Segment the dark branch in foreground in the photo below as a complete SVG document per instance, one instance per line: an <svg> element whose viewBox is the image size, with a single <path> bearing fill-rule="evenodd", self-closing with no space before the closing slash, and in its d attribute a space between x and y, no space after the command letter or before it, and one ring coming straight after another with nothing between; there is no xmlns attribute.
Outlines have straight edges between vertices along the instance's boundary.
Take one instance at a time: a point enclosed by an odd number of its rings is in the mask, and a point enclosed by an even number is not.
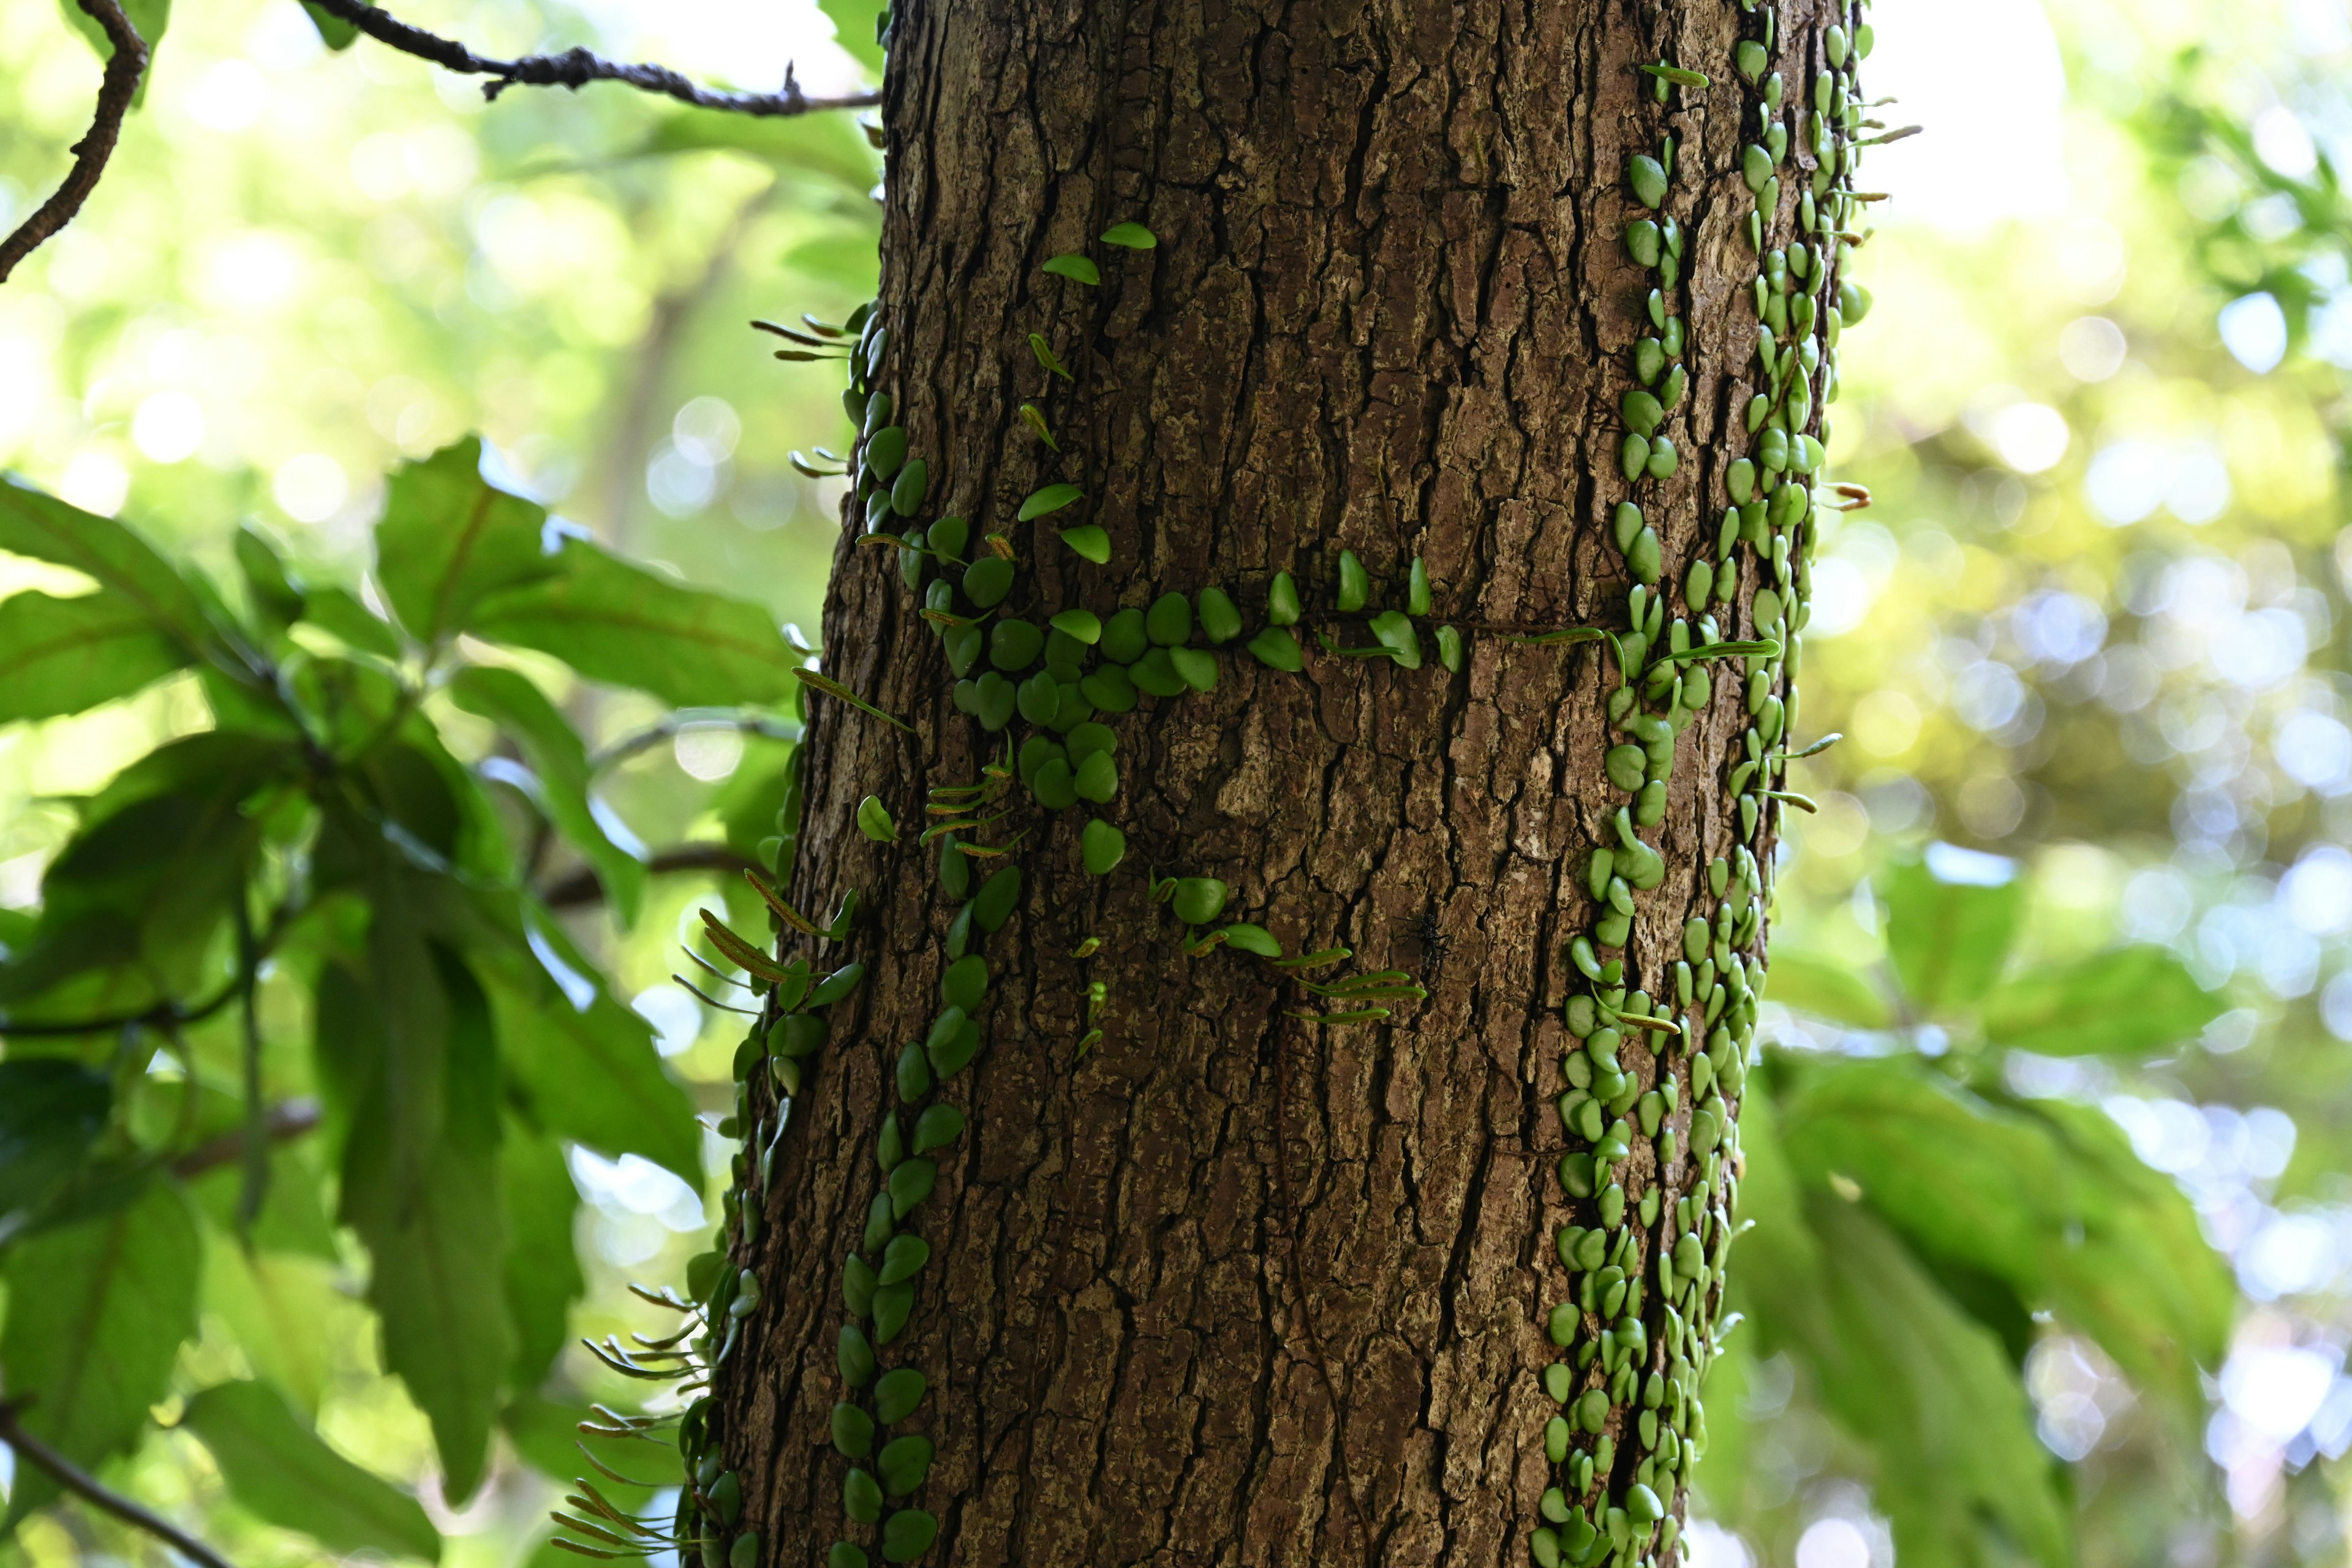
<svg viewBox="0 0 2352 1568"><path fill-rule="evenodd" d="M693 871L739 873L750 865L743 857L723 845L698 843L656 853L645 863L647 872L657 875ZM591 868L581 868L546 887L540 894L542 902L553 910L593 904L604 898L604 890Z"/></svg>
<svg viewBox="0 0 2352 1568"><path fill-rule="evenodd" d="M117 0L77 0L81 9L100 24L113 48L103 72L90 130L71 148L75 161L58 189L0 244L0 282L5 282L17 264L71 220L95 188L112 153L149 59L148 47L129 21Z"/></svg>
<svg viewBox="0 0 2352 1568"><path fill-rule="evenodd" d="M757 116L788 116L831 109L868 107L879 102L878 92L813 99L801 90L788 65L783 90L773 94L727 92L702 88L678 73L660 66L611 62L580 47L559 54L500 59L478 56L461 44L416 28L361 0L310 0L318 10L340 19L377 41L457 73L487 75L494 79L484 85L485 97L494 100L506 88L516 85L562 86L574 90L593 81L616 81L697 107Z"/></svg>
<svg viewBox="0 0 2352 1568"><path fill-rule="evenodd" d="M228 1561L202 1542L131 1500L110 1489L59 1452L23 1430L16 1419L17 1406L0 1402L0 1441L9 1446L20 1458L45 1472L61 1487L85 1500L93 1506L160 1540L202 1568L235 1568Z"/></svg>

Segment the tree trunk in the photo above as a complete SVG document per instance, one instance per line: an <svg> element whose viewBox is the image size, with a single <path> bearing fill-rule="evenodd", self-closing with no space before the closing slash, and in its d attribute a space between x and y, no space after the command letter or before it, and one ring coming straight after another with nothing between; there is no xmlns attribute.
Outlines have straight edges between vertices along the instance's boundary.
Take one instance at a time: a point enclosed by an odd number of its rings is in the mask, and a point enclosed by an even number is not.
<svg viewBox="0 0 2352 1568"><path fill-rule="evenodd" d="M947 647L892 548L860 547L871 503L853 498L826 612L824 674L913 728L814 695L794 900L812 914L860 889L860 922L839 946L784 934L783 953L868 967L820 1051L776 1071L799 1086L782 1132L766 1075L745 1098L755 1237L733 1246L762 1292L715 1379L706 1441L739 1481L761 1563L923 1559L976 1565L1673 1561L1738 1163L1730 1114L1744 1071L1775 816L1773 743L1794 711L1795 647L1660 663L1710 611L1723 638L1778 638L1800 621L1811 495L1764 505L1765 431L1751 434L1759 303L1806 352L1774 423L1818 432L1840 285L1807 255L1761 282L1750 214L1769 250L1850 223L1802 126L1815 76L1848 53L1828 0L1748 11L1734 4L1152 7L905 0L890 34L882 290L859 357L929 473L921 521L953 513L1008 541L1016 574L998 618L1113 612L1218 587L1239 604L1244 634L1213 650L1215 687L1115 714L1116 798L1054 812L1013 784L969 883L1017 864L1020 896L1002 929L950 929L962 902L919 837L928 800L1045 729L1019 716L997 734L956 704ZM878 1361L925 1374L919 1406L870 1443L918 1432L937 1445L928 1477L881 1511L835 1445L836 1405L876 1412L839 1357L846 1284L867 1342L882 1337L861 1270L887 1261L870 1210L920 1110L957 1107L932 1189L894 1222L929 1245L905 1325ZM1222 879L1230 919L1263 924L1292 955L1345 945L1350 965L1304 971L1223 945L1197 954L1154 877ZM965 942L989 969L977 1058L931 1087L898 1081L902 1057L955 1065L942 975ZM1386 1021L1335 1026L1297 1016L1366 1010L1307 986L1393 968L1428 989ZM1285 674L1243 650L1289 572L1304 602L1304 671ZM1421 662L1327 651L1376 647L1370 615L1407 609ZM1770 186L1742 178L1760 120L1794 129ZM1099 877L1081 862L1090 816L1124 829L1125 860ZM1665 409L1650 460L1625 447L1647 382ZM1082 502L1019 522L1024 498L1055 481L1083 487ZM1056 534L1082 521L1108 531L1109 563L1086 561ZM852 827L868 795L897 821L895 844ZM1098 288L1040 268L1062 252L1098 264ZM1370 602L1350 613L1341 552L1369 572ZM1097 243L1121 222L1148 226L1156 249ZM1631 931L1608 946L1612 868ZM1765 68L1792 83L1777 118L1765 110ZM1713 79L1660 89L1660 60ZM1580 626L1622 639L1537 642ZM1621 809L1659 860L1620 837Z"/></svg>

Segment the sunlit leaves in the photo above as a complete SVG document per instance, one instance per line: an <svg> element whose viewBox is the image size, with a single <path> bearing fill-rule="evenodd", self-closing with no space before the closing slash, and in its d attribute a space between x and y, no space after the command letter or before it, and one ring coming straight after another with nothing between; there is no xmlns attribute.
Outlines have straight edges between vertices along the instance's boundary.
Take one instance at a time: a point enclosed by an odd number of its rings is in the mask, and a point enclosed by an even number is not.
<svg viewBox="0 0 2352 1568"><path fill-rule="evenodd" d="M493 487L480 473L481 444L470 437L394 472L388 484L384 516L376 530L377 575L394 613L412 636L428 644L468 628L480 600L492 594L551 577L558 567L541 545L547 513L536 504Z"/></svg>
<svg viewBox="0 0 2352 1568"><path fill-rule="evenodd" d="M2192 1039L2225 1008L2222 999L2201 987L2180 960L2165 949L2142 944L2116 949L2072 963L2035 969L1992 990L1983 1000L1980 1017L1987 1037L2000 1045L2054 1056L2142 1054Z"/></svg>
<svg viewBox="0 0 2352 1568"><path fill-rule="evenodd" d="M1962 1568L2002 1562L2014 1548L2048 1568L2063 1568L2073 1553L2051 1458L2036 1438L2031 1407L1999 1336L1967 1315L1874 1212L1832 1192L1807 1189L1783 1156L1769 1103L1752 1094L1742 1113L1741 1140L1748 1165L1741 1209L1758 1217L1757 1230L1738 1248L1735 1276L1741 1298L1754 1306L1766 1348L1785 1351L1804 1364L1832 1415L1878 1456L1876 1503L1891 1515L1902 1560Z"/></svg>
<svg viewBox="0 0 2352 1568"><path fill-rule="evenodd" d="M1890 955L1906 994L1927 1016L1979 997L2001 970L2024 908L2024 886L2001 861L1965 852L1898 863L1887 877L1885 893ZM1965 880L1956 874L1977 870L1981 866L1981 874Z"/></svg>
<svg viewBox="0 0 2352 1568"><path fill-rule="evenodd" d="M185 667L191 657L184 646L155 627L140 605L112 590L64 599L28 590L0 602L0 722L74 713L136 692L161 677Z"/></svg>
<svg viewBox="0 0 2352 1568"><path fill-rule="evenodd" d="M194 655L214 634L203 600L182 574L142 537L119 521L92 514L6 478L0 479L0 550L79 570L141 611L152 626Z"/></svg>
<svg viewBox="0 0 2352 1568"><path fill-rule="evenodd" d="M497 595L479 605L467 625L477 635L554 655L589 678L641 689L677 706L781 705L790 700L801 658L766 610L753 604L693 588L618 559L586 541L568 539L551 561L554 569L541 580Z"/></svg>

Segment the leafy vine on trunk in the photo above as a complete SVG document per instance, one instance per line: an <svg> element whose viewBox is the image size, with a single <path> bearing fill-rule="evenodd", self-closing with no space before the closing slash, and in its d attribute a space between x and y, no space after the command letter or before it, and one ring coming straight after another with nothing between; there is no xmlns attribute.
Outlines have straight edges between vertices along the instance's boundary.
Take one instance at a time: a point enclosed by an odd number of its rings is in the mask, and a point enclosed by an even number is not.
<svg viewBox="0 0 2352 1568"><path fill-rule="evenodd" d="M1742 125L1744 206L1730 226L1754 258L1756 391L1728 426L1741 449L1692 453L1722 508L1720 526L1668 528L1692 381L1684 275L1696 226L1722 220L1676 186L1680 106L1714 87L1707 73L1664 58L1638 68L1659 116L1654 146L1623 169L1622 246L1654 279L1617 407L1617 498L1594 498L1630 584L1622 626L1499 626L1444 612L1448 590L1416 555L1385 592L1352 549L1223 582L1161 583L1108 616L1084 607L1086 569L1122 567L1065 432L1087 430L1086 361L1045 331L1028 331L1018 416L1041 475L1004 524L936 514L938 454L918 449L894 391L904 353L878 300L841 323L760 324L790 342L779 357L845 363L853 450L796 464L851 480L845 512L856 546L890 555L972 734L926 752L977 760L971 771L871 777L852 816L866 840L935 854L938 999L927 1026L896 1047L876 1110L862 1230L837 1273L841 1313L828 1430L841 1526L827 1568L916 1561L940 1537L945 1500L931 1496L937 1373L901 1350L937 1253L923 1222L945 1155L967 1135L966 1073L1000 1024L990 943L1024 905L1024 858L1045 848L1108 878L1150 854L1143 885L1189 960L1267 963L1305 1026L1379 1025L1426 990L1401 967L1317 979L1354 955L1341 942L1292 953L1264 922L1229 919L1226 881L1165 871L1117 812L1131 755L1117 721L1144 706L1215 691L1234 659L1296 675L1309 658L1382 663L1439 683L1460 678L1478 640L1605 650L1606 779L1624 795L1581 869L1596 914L1564 944L1574 973L1557 1112L1572 1145L1556 1168L1571 1220L1540 1239L1565 1276L1541 1322L1560 1354L1542 1368L1544 1489L1524 1546L1541 1568L1675 1562L1691 1468L1706 1444L1698 1385L1714 1352L1741 1168L1737 1125L1762 987L1765 910L1780 811L1811 804L1785 788L1808 588L1820 510L1867 501L1826 485L1823 452L1838 333L1868 302L1842 275L1853 245L1864 110L1853 69L1871 42L1858 6L1783 39L1774 6L1748 4L1730 60ZM854 891L822 928L756 876L780 942L773 952L713 924L712 940L751 976L762 1005L737 1056L736 1159L719 1247L694 1262L681 1369L719 1389L752 1387L737 1354L747 1319L801 1281L761 1278L761 1241L787 1119L829 1038L824 1009L850 996L866 967L852 962L818 979L820 943L847 942L859 921ZM677 1440L688 1471L673 1536L711 1567L751 1568L763 1555L735 1462L759 1436L728 1428L748 1400L705 1395L684 1411ZM1730 679L1748 717L1720 795L1738 822L1729 854L1679 867L1645 837L1665 823L1676 742ZM1040 264L1047 287L1090 291L1160 240L1132 219ZM921 733L853 682L875 658L836 637L803 685L846 710L837 722ZM1706 914L1680 925L1679 957L1638 973L1630 943L1647 892ZM1103 1039L1108 983L1088 978L1072 1058ZM780 817L772 872L789 883L803 823L798 785ZM1375 1552L1342 1447L1339 1478ZM1084 966L1103 943L1081 931L1066 956ZM1667 538L1694 538L1685 560L1671 563ZM1792 99L1785 72L1813 84Z"/></svg>

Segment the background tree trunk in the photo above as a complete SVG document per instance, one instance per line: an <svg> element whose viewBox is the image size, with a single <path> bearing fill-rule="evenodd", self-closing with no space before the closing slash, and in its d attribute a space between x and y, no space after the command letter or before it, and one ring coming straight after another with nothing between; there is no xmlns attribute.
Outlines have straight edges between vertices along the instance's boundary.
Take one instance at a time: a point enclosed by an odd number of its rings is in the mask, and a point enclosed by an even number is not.
<svg viewBox="0 0 2352 1568"><path fill-rule="evenodd" d="M1748 191L1739 174L1756 96L1730 69L1737 40L1762 31L1737 5L1126 6L907 0L891 36L880 386L931 466L931 507L1009 535L1022 568L1010 605L1034 618L1223 585L1256 623L1276 570L1297 574L1312 629L1370 640L1329 608L1338 552L1351 548L1372 574L1372 608L1402 605L1412 558L1427 562L1437 618L1472 626L1462 672L1309 653L1300 676L1226 654L1217 689L1117 718L1128 860L1106 879L1080 868L1077 813L1022 805L1024 893L1011 923L976 944L994 971L979 1061L942 1091L970 1120L911 1226L932 1247L909 1326L883 1359L924 1369L937 1462L919 1498L941 1521L929 1561L973 1564L1522 1563L1549 1485L1546 1314L1570 1293L1554 1232L1591 1211L1561 1190L1563 1003L1583 986L1565 951L1597 918L1584 868L1626 795L1603 776L1614 668L1593 647L1517 645L1496 631L1625 625L1628 576L1608 519L1631 493L1663 535L1668 590L1713 542L1755 373ZM845 531L825 619L825 672L916 727L914 739L835 700L814 699L795 900L807 910L862 889L868 918L845 946L870 972L796 1100L749 1251L767 1297L717 1381L713 1426L772 1562L799 1565L875 1531L842 1521L845 1462L829 1448L844 1262L865 1231L893 1063L936 1012L950 902L915 838L927 785L971 782L997 743L949 701L947 664L889 550L860 549ZM1640 895L1627 982L1664 996L1688 919L1716 910L1705 867L1743 841L1769 862L1769 820L1745 840L1725 780L1750 721L1728 674L1677 742L1658 889ZM1684 223L1689 394L1666 424L1686 458L1664 483L1622 479L1618 410L1654 276L1627 257L1628 165L1669 131L1682 142L1666 209ZM1365 966L1411 969L1431 994L1381 1027L1323 1027L1286 1019L1314 1004L1282 970L1225 949L1189 959L1176 918L1149 900L1147 868L1230 882L1233 917L1264 922L1295 952L1344 942ZM1066 477L1114 542L1108 567L1083 563L1053 535L1079 512L1014 524L1024 496ZM1781 16L1778 68L1809 83L1831 10L1798 0ZM1660 104L1638 65L1664 58L1714 78ZM903 826L895 847L850 827L870 792ZM1157 250L1105 250L1092 237L1125 219L1155 231ZM1039 271L1066 250L1101 261L1095 290ZM1039 400L1067 456L1055 460L1016 414ZM1090 982L1108 986L1102 1040L1082 1055ZM1644 1142L1623 1177L1633 1197L1659 1174ZM1056 347L1076 386L1040 370L1030 333ZM1629 1041L1626 1069L1649 1083L1658 1058ZM1724 634L1747 635L1752 567ZM1787 215L1811 162L1792 153Z"/></svg>

